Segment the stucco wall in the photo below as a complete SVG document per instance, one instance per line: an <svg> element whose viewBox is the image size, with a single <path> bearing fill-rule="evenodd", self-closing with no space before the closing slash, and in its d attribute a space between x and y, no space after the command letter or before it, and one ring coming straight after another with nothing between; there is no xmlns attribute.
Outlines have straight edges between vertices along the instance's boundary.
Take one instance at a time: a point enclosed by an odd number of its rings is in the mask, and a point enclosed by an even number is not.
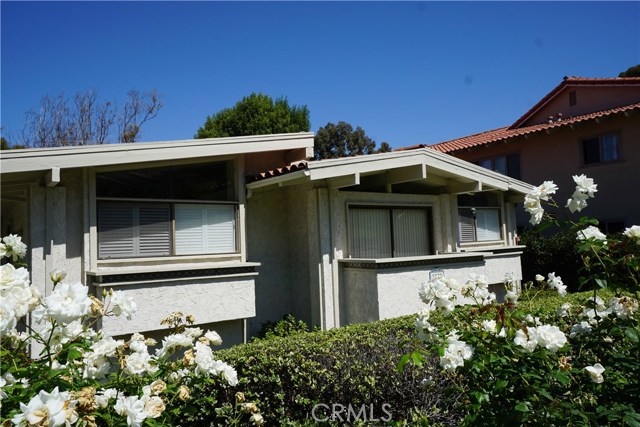
<svg viewBox="0 0 640 427"><path fill-rule="evenodd" d="M197 324L203 324L255 316L255 288L254 276L249 277L194 279L177 281L166 283L155 283L120 286L112 286L116 289L124 291L126 295L132 297L137 304L138 312L132 320L121 317L111 317L103 318L103 330L112 336L129 334L138 331L147 331L165 329L159 322L175 311L180 311L185 315L190 314L194 316ZM102 288L98 287L98 296Z"/></svg>
<svg viewBox="0 0 640 427"><path fill-rule="evenodd" d="M640 224L640 198L627 196L635 193L640 172L640 114L628 117L623 116L610 119L603 119L600 123L590 122L571 129L567 127L550 134L540 133L505 143L499 143L475 150L454 153L455 156L472 162L497 156L519 153L521 161L521 179L537 186L546 180L552 180L561 188L554 198L563 206L576 188L571 176L577 174L584 174L594 179L598 186L598 191L595 198L588 200L589 207L582 213L603 220L623 220L626 226ZM619 132L621 137L620 160L607 163L584 165L582 157L582 140L613 132ZM517 211L518 225L523 226L528 223L529 217L520 205Z"/></svg>

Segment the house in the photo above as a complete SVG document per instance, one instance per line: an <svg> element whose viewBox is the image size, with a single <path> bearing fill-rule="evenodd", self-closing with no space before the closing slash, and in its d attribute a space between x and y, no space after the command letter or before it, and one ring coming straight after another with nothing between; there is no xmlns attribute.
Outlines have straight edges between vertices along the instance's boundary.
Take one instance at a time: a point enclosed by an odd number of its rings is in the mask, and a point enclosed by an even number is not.
<svg viewBox="0 0 640 427"><path fill-rule="evenodd" d="M570 175L584 174L596 181L599 190L595 199L589 200L589 208L584 213L599 220L603 231L615 232L640 222L640 198L625 196L634 194L640 173L640 77L612 78L593 78L565 77L562 82L511 125L429 146L434 149L536 185L551 179L561 188L557 198L558 203L564 205L575 187ZM525 226L530 218L522 211L518 214L518 226Z"/></svg>
<svg viewBox="0 0 640 427"><path fill-rule="evenodd" d="M161 331L160 320L176 310L193 315L199 325L218 330L228 344L243 342L259 330L263 322L277 320L288 313L324 329L413 313L419 309L418 285L442 274L464 281L470 272L486 274L491 284L500 285L507 271L520 280L520 247L516 243L515 207L532 187L526 183L428 148L331 160L307 161L312 155L313 133L291 134L111 145L14 150L1 153L2 234L19 233L29 246L28 258L33 282L45 295L52 291L48 273L56 267L67 270L67 280L87 283L98 297L108 288L119 289L137 300L139 311L132 321L106 317L102 326L108 334L119 336L138 331Z"/></svg>

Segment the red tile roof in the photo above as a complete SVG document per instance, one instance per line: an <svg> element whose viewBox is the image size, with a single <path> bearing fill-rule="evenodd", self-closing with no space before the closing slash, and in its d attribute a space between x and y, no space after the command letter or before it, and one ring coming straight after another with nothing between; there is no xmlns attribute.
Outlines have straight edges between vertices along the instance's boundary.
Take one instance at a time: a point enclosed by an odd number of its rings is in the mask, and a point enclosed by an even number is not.
<svg viewBox="0 0 640 427"><path fill-rule="evenodd" d="M246 177L246 183L254 182L273 177L283 175L297 171L304 170L308 168L308 162L305 160L301 160L303 161L294 162L283 167L278 168L264 172L254 175Z"/></svg>
<svg viewBox="0 0 640 427"><path fill-rule="evenodd" d="M562 91L566 86L583 86L602 85L609 86L614 85L618 86L627 85L640 85L640 77L596 78L590 78L570 76L565 76L562 82L552 90L522 116L513 123L510 127L512 129L518 128L520 126L536 112Z"/></svg>
<svg viewBox="0 0 640 427"><path fill-rule="evenodd" d="M582 115L578 116L570 117L549 123L544 123L525 127L515 128L508 126L440 143L432 145L419 144L419 145L397 149L399 151L411 149L428 147L444 153L450 153L465 149L488 144L500 141L505 141L509 139L574 124L598 119L602 117L634 111L640 111L640 103L637 103L628 105Z"/></svg>

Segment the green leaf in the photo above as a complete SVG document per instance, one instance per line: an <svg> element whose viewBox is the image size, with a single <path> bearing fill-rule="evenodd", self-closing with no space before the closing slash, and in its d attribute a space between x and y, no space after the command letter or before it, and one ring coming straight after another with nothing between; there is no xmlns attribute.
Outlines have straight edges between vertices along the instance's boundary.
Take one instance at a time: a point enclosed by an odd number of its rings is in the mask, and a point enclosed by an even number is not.
<svg viewBox="0 0 640 427"><path fill-rule="evenodd" d="M630 327L625 330L625 336L631 341L637 344L640 340L640 334L639 334L637 329Z"/></svg>
<svg viewBox="0 0 640 427"><path fill-rule="evenodd" d="M570 378L564 373L560 371L558 371L555 373L555 377L561 384L566 385L570 384Z"/></svg>
<svg viewBox="0 0 640 427"><path fill-rule="evenodd" d="M398 372L402 372L405 366L408 362L410 359L412 355L410 353L406 353L408 354L403 355L398 364L397 368Z"/></svg>
<svg viewBox="0 0 640 427"><path fill-rule="evenodd" d="M628 425L632 427L640 427L640 416L633 416L639 414L628 414L623 417L623 421Z"/></svg>
<svg viewBox="0 0 640 427"><path fill-rule="evenodd" d="M546 398L551 401L554 401L554 399L548 391L544 389L540 389L536 392L540 395Z"/></svg>
<svg viewBox="0 0 640 427"><path fill-rule="evenodd" d="M499 380L501 381L497 381L495 386L495 390L500 390L504 388L508 385L508 381L504 380Z"/></svg>
<svg viewBox="0 0 640 427"><path fill-rule="evenodd" d="M414 352L410 354L413 362L416 366L421 367L423 366L423 355L418 352Z"/></svg>
<svg viewBox="0 0 640 427"><path fill-rule="evenodd" d="M520 412L529 412L529 408L527 402L519 402L515 407L516 410Z"/></svg>
<svg viewBox="0 0 640 427"><path fill-rule="evenodd" d="M599 287L603 289L607 288L607 281L603 279L596 278L595 281L598 285Z"/></svg>

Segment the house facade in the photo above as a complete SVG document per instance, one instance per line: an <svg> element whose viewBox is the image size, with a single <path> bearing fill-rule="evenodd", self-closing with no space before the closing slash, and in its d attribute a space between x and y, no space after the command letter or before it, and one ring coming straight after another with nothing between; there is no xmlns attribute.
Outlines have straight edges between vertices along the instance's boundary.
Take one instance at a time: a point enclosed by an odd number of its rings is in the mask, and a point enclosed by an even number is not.
<svg viewBox="0 0 640 427"><path fill-rule="evenodd" d="M564 205L575 187L570 175L584 174L596 181L599 190L595 199L589 200L587 215L597 218L603 231L615 232L640 222L640 199L626 196L634 193L640 173L640 78L588 78L566 77L563 81L510 126L452 140L429 146L434 149L536 185L551 179L561 188L556 201ZM518 214L518 226L525 226L529 218L523 211Z"/></svg>
<svg viewBox="0 0 640 427"><path fill-rule="evenodd" d="M32 283L45 295L52 291L48 272L63 267L68 273L67 280L85 282L98 298L107 289L118 289L135 298L139 311L133 320L105 318L102 328L115 337L138 331L161 332L160 320L175 311L193 315L200 326L218 330L228 345L243 342L256 333L264 322L277 320L288 313L324 329L413 313L419 309L418 285L443 274L464 282L470 272L485 274L492 284L501 285L506 272L520 279L520 246L516 246L516 205L532 187L526 183L430 149L424 149L322 161L305 161L312 156L313 133L111 145L15 150L2 152L2 234L19 233L27 244Z"/></svg>

